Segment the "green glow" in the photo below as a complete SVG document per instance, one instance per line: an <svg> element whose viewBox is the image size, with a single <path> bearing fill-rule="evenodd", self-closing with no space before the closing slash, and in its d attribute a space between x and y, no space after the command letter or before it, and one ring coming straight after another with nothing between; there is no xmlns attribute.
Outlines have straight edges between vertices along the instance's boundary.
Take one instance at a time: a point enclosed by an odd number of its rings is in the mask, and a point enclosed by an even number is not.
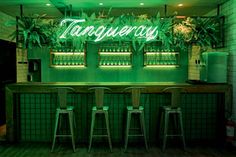
<svg viewBox="0 0 236 157"><path fill-rule="evenodd" d="M59 53L52 53L55 55L60 55L58 56L63 55L61 56L68 55L72 55L70 56L75 55L84 55L84 53L72 53L74 52L70 53L72 52L63 53L57 52Z"/></svg>
<svg viewBox="0 0 236 157"><path fill-rule="evenodd" d="M120 55L129 55L132 53L130 52L120 52L122 53L118 52L100 52L100 55L113 55L111 56Z"/></svg>
<svg viewBox="0 0 236 157"><path fill-rule="evenodd" d="M131 65L101 65L98 67L105 68L131 68Z"/></svg>
<svg viewBox="0 0 236 157"><path fill-rule="evenodd" d="M115 38L126 37L131 35L137 38L143 39L147 41L150 41L156 39L158 34L158 27L156 26L147 26L143 25L135 26L126 25L122 26L112 26L113 23L109 23L107 26L99 25L101 26L87 25L86 27L85 19L65 19L61 21L60 26L64 26L67 25L64 31L60 36L59 38L64 39L68 38L69 37L90 37L95 36L95 39L92 39L96 42L100 41L106 38ZM84 23L81 26L80 23Z"/></svg>
<svg viewBox="0 0 236 157"><path fill-rule="evenodd" d="M179 54L176 52L146 52L146 55L160 55L158 54L162 55L166 55Z"/></svg>
<svg viewBox="0 0 236 157"><path fill-rule="evenodd" d="M175 68L180 66L177 65L145 65L145 67L150 68Z"/></svg>
<svg viewBox="0 0 236 157"><path fill-rule="evenodd" d="M85 68L85 65L53 65L50 67L59 68Z"/></svg>
<svg viewBox="0 0 236 157"><path fill-rule="evenodd" d="M64 67L62 66L71 67L69 66L75 67L73 66L77 67L84 66L85 62L84 53L72 53L74 52L66 53L61 53L57 52L59 53L52 53L52 64L53 66Z"/></svg>

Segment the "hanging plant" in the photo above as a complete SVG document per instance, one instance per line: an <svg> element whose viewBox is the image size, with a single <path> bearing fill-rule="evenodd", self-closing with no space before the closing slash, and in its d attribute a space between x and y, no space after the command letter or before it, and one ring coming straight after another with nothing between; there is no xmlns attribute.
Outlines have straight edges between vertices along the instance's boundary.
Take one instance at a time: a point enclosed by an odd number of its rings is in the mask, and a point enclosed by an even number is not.
<svg viewBox="0 0 236 157"><path fill-rule="evenodd" d="M202 17L192 18L189 17L178 23L175 23L173 27L174 31L174 44L178 47L182 49L188 49L189 45L195 44L196 45L200 46L202 52L206 51L209 46L212 46L213 43L218 43L219 40L216 34L217 34L217 28L219 24L216 17L208 18L204 18Z"/></svg>
<svg viewBox="0 0 236 157"><path fill-rule="evenodd" d="M77 17L72 17L72 19L85 19L85 21L77 24L83 29L89 26L93 26L95 31L103 26L107 30L111 28L116 32L112 35L106 35L99 40L94 42L111 41L117 41L120 43L126 41L131 41L135 52L140 52L143 48L145 44L153 41L157 42L167 49L170 49L174 44L176 48L186 49L193 43L199 45L204 50L213 43L218 43L217 35L216 37L218 24L216 18L188 18L178 21L172 17L161 18L159 13L155 16L150 18L145 14L137 16L133 14L124 14L116 18L109 16L111 8L106 16L103 11L97 15L93 13L89 16L83 12ZM43 19L45 16L34 15L29 17L21 17L18 22L19 30L18 35L22 38L23 48L31 48L36 45L40 47L44 44L53 48L60 47L63 45L69 45L72 49L81 48L88 41L93 41L99 38L94 32L93 35L86 33L82 35L71 35L71 32L66 33L66 38L59 38L63 31L65 31L68 26L66 22L59 26L59 21L55 20L47 20ZM124 26L135 31L130 31L123 35L113 35L120 31ZM147 28L151 28L156 32L150 36L147 35ZM14 32L11 37L15 38L18 32ZM144 36L139 35L144 33Z"/></svg>
<svg viewBox="0 0 236 157"><path fill-rule="evenodd" d="M191 44L193 37L193 36L195 29L196 25L192 23L193 19L189 17L185 18L187 19L181 20L183 19L177 20L179 19L174 19L173 32L173 42L177 49L178 48L184 50L188 49L188 45L192 45Z"/></svg>
<svg viewBox="0 0 236 157"><path fill-rule="evenodd" d="M202 50L205 51L207 50L207 47L212 46L212 43L217 43L218 41L218 40L216 36L217 28L218 24L216 22L215 18L202 18L198 17L193 20L193 24L195 25L195 29L193 31L193 35L192 42L193 42L197 45L201 46Z"/></svg>
<svg viewBox="0 0 236 157"><path fill-rule="evenodd" d="M54 25L50 22L53 20L48 20L42 19L47 15L40 15L34 14L36 15L28 16L24 16L20 17L18 21L9 21L8 20L7 25L18 25L18 29L9 36L14 40L18 34L19 40L18 42L21 42L24 49L25 48L30 48L30 49L34 46L38 47L42 47L42 44L45 44L54 38L55 40L54 33L57 32L52 30L55 29L55 25ZM50 40L49 38L50 36Z"/></svg>

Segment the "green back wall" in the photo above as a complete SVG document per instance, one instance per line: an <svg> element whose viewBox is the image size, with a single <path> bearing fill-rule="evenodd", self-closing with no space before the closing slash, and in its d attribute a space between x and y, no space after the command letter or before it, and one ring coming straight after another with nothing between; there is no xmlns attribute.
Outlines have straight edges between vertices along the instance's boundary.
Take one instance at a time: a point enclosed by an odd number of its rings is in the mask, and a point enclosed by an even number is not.
<svg viewBox="0 0 236 157"><path fill-rule="evenodd" d="M143 52L137 52L133 53L132 58L132 67L128 68L102 68L98 67L98 52L99 44L89 43L86 46L86 54L87 66L83 68L78 67L76 68L60 68L50 67L50 49L45 47L41 48L34 48L28 50L28 59L41 59L41 81L44 82L181 82L185 82L187 79L187 52L180 52L180 67L175 68L175 67L171 68L161 67L152 68L148 68L143 66Z"/></svg>

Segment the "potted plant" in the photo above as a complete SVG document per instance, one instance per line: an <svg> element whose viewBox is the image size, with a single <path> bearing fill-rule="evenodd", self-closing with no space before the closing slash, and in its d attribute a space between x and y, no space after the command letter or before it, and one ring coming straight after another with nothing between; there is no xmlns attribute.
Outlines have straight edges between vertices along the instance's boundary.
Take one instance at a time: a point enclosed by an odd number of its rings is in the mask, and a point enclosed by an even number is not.
<svg viewBox="0 0 236 157"><path fill-rule="evenodd" d="M22 47L27 49L29 48L30 49L35 46L38 47L42 47L43 44L47 44L48 46L52 46L59 43L55 33L57 28L56 23L52 20L42 19L47 15L39 15L35 14L37 15L28 16L24 16L20 17L17 21L9 21L8 20L7 25L17 25L17 30L10 35L12 39L18 38L17 44L22 44Z"/></svg>
<svg viewBox="0 0 236 157"><path fill-rule="evenodd" d="M203 52L207 50L208 48L208 47L212 46L213 43L217 43L218 42L218 38L217 38L216 34L218 30L217 31L218 24L215 18L202 18L198 17L193 20L193 24L195 25L195 29L193 29L193 31L192 42L201 47L201 49Z"/></svg>
<svg viewBox="0 0 236 157"><path fill-rule="evenodd" d="M189 45L196 45L200 47L202 52L206 51L213 43L215 44L219 42L217 35L218 28L217 30L219 23L217 22L217 18L213 17L209 17L203 18L205 17L200 17L192 18L188 17L180 22L176 22L173 27L174 33L174 43L180 48L184 49L188 49Z"/></svg>

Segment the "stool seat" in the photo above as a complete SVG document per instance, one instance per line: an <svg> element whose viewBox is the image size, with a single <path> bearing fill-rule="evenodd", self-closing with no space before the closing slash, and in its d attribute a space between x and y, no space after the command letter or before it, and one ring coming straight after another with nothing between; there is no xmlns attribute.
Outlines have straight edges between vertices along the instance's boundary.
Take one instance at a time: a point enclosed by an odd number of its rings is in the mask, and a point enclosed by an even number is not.
<svg viewBox="0 0 236 157"><path fill-rule="evenodd" d="M144 107L142 106L137 107L139 108L135 108L132 106L127 106L127 110L129 111L136 112L140 112L144 110Z"/></svg>
<svg viewBox="0 0 236 157"><path fill-rule="evenodd" d="M109 110L109 106L103 106L102 108L98 108L95 106L93 106L92 109L92 111L98 111L96 112L102 111L100 112L108 111Z"/></svg>
<svg viewBox="0 0 236 157"><path fill-rule="evenodd" d="M66 113L74 110L74 106L68 106L64 109L63 109L59 107L58 106L57 111L62 112L60 113L65 112Z"/></svg>
<svg viewBox="0 0 236 157"><path fill-rule="evenodd" d="M179 107L174 108L170 106L162 106L163 110L168 111L174 112L178 112L181 111L181 108Z"/></svg>

